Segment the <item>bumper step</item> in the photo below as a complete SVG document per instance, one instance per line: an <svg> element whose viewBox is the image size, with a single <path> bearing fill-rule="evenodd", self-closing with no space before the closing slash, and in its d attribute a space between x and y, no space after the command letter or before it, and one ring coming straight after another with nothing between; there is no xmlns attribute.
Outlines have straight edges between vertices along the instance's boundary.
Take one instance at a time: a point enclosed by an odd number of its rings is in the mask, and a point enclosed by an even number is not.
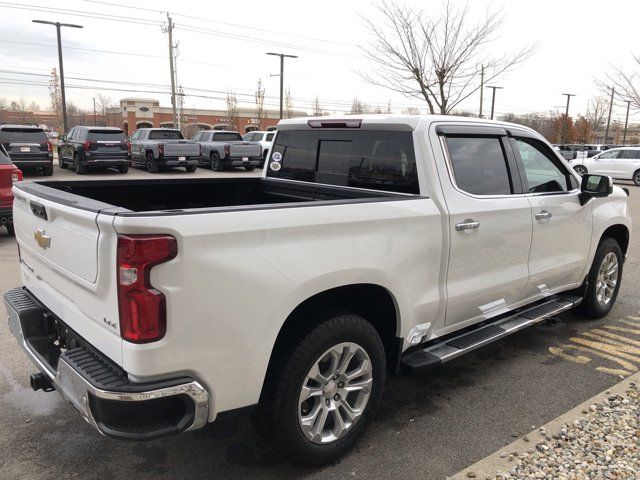
<svg viewBox="0 0 640 480"><path fill-rule="evenodd" d="M555 296L543 303L498 318L492 322L444 341L429 345L425 347L418 347L408 350L403 356L401 362L403 366L411 370L423 369L439 365L535 324L575 307L581 303L582 298L572 294Z"/></svg>

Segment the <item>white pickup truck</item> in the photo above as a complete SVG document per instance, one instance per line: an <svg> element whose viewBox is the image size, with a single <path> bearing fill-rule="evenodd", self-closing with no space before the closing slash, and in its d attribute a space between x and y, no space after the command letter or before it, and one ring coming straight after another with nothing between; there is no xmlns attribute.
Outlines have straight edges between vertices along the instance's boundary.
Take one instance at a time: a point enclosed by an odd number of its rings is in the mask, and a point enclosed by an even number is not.
<svg viewBox="0 0 640 480"><path fill-rule="evenodd" d="M30 378L34 389L59 390L101 434L118 439L144 440L201 428L221 415L253 407L256 423L273 447L293 462L315 465L333 461L353 445L369 423L380 400L387 374L435 366L576 306L591 318L606 315L616 300L631 231L627 194L606 176L577 175L540 135L520 125L444 116L373 116L342 119L322 118L281 120L262 178L20 182L15 187L14 219L24 285L4 295L11 330L40 371Z"/></svg>

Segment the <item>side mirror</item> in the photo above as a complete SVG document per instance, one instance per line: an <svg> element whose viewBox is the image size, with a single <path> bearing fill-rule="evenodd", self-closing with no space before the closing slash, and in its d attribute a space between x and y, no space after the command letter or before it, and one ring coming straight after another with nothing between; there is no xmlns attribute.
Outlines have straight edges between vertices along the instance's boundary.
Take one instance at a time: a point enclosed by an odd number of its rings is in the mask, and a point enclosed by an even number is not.
<svg viewBox="0 0 640 480"><path fill-rule="evenodd" d="M613 193L613 182L611 177L607 176L591 174L583 174L581 181L581 189L580 198L583 205L591 198L596 197L607 197Z"/></svg>

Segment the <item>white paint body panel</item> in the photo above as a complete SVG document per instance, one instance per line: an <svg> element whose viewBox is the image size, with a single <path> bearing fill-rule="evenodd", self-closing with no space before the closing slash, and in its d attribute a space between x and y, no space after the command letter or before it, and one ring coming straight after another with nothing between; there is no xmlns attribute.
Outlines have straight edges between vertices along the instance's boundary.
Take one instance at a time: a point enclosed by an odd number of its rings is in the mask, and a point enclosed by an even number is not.
<svg viewBox="0 0 640 480"><path fill-rule="evenodd" d="M340 286L365 283L383 286L394 298L398 318L397 337L406 339L417 325L429 340L580 283L587 272L598 240L608 225L621 224L631 227L625 194L618 187L611 197L593 200L580 209L574 198L531 197L527 195L471 201L453 187L434 126L439 122L451 122L451 117L376 116L364 117L364 124L397 124L412 127L421 197L380 202L157 216L112 216L102 213L91 218L78 209L47 204L79 232L77 237L68 236L66 253L60 253L60 264L69 264L66 272L27 244L38 221L26 208L27 194L18 191L16 223L23 259L23 282L41 301L104 354L123 367L135 381L189 374L204 384L211 395L210 421L220 412L257 403L277 334L292 311L312 295ZM152 269L151 284L167 296L167 333L162 340L141 346L120 340L115 272L117 234L171 234L178 240L178 256ZM554 209L553 223L537 226L532 216L536 208ZM457 232L454 224L469 217L481 221L479 231ZM484 120L458 119L458 123L501 124ZM282 121L290 125L307 121L299 119ZM95 242L90 251L85 241Z"/></svg>

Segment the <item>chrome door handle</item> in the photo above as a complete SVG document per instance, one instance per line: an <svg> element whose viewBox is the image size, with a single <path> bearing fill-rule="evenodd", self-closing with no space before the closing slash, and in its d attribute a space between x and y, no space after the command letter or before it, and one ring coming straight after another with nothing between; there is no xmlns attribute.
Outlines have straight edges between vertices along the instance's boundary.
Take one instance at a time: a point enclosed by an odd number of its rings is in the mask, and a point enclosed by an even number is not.
<svg viewBox="0 0 640 480"><path fill-rule="evenodd" d="M535 212L535 217L537 220L548 219L552 217L552 213L548 211L544 210L541 211L536 213Z"/></svg>
<svg viewBox="0 0 640 480"><path fill-rule="evenodd" d="M468 219L463 222L459 223L458 222L455 226L456 231L462 231L474 229L478 229L480 225L480 223L479 222Z"/></svg>

